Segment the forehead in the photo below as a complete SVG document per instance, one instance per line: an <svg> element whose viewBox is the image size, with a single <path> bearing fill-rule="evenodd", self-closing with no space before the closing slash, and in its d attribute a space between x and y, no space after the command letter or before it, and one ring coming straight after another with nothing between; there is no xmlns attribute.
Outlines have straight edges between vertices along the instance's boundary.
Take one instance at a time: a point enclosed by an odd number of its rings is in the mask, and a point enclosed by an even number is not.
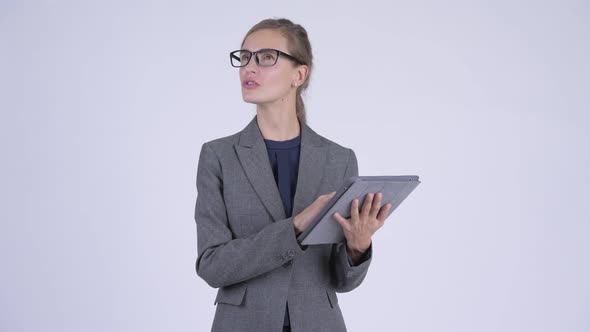
<svg viewBox="0 0 590 332"><path fill-rule="evenodd" d="M272 29L264 29L253 32L249 35L244 42L242 48L247 50L254 51L264 48L271 48L281 50L286 52L288 51L287 44L287 40L278 30Z"/></svg>

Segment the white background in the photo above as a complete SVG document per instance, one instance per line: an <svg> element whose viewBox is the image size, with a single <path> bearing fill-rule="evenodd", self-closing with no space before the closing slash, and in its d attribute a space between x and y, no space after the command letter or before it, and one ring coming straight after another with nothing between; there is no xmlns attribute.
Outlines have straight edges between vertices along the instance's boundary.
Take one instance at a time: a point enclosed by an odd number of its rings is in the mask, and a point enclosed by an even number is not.
<svg viewBox="0 0 590 332"><path fill-rule="evenodd" d="M352 292L338 295L349 331L505 331L590 331L590 112L590 7L586 1L385 1L381 2L257 1L0 1L0 144L1 150L0 331L208 331L213 317L215 291L195 274L196 229L193 217L197 159L203 142L241 131L256 113L253 105L242 102L237 71L229 66L228 52L238 48L249 27L267 17L287 17L307 28L315 55L315 67L307 100L309 126L322 135L356 151L361 175L418 174L423 182L374 236L374 259L364 283Z"/></svg>

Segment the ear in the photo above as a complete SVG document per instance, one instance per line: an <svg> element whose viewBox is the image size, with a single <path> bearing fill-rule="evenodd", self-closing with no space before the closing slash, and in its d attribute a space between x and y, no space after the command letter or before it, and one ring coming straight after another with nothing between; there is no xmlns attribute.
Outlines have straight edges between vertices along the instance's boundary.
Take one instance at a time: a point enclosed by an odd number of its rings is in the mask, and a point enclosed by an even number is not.
<svg viewBox="0 0 590 332"><path fill-rule="evenodd" d="M297 87L302 85L305 81L308 75L309 71L309 69L307 65L298 65L295 69L295 73L294 71L292 86Z"/></svg>

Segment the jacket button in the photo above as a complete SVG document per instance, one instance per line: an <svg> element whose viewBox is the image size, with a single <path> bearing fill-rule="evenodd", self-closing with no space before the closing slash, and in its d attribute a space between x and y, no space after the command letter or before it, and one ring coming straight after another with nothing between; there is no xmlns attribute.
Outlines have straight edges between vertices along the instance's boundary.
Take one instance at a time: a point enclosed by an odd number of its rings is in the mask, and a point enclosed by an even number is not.
<svg viewBox="0 0 590 332"><path fill-rule="evenodd" d="M291 256L291 257L295 255L295 251L292 249L291 248L288 252L289 256Z"/></svg>

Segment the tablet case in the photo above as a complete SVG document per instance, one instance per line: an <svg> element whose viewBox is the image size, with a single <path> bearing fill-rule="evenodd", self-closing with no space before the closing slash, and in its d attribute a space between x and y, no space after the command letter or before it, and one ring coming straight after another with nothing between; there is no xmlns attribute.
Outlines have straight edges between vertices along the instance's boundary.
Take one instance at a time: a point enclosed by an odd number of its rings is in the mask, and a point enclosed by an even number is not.
<svg viewBox="0 0 590 332"><path fill-rule="evenodd" d="M381 206L391 202L392 206L388 211L387 218L393 212L414 189L420 184L419 177L414 175L409 175L405 176L354 176L348 179L309 226L297 238L298 242L304 245L320 244L341 243L345 241L344 235L340 225L333 216L335 212L346 218L350 218L350 211L352 200L359 198L359 209L361 208L366 194L370 192L375 193L379 192L383 193Z"/></svg>

